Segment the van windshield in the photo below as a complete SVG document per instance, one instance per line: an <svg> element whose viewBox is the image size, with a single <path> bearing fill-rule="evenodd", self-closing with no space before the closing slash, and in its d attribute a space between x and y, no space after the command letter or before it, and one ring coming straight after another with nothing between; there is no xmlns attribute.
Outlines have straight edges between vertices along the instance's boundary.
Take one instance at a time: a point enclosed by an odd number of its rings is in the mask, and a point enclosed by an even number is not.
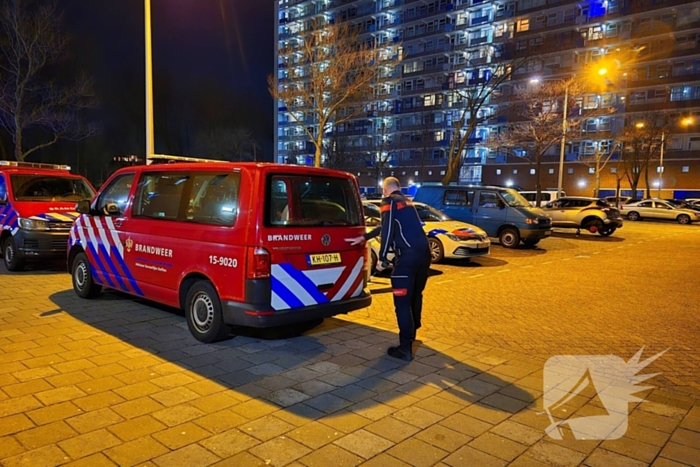
<svg viewBox="0 0 700 467"><path fill-rule="evenodd" d="M500 192L501 195L508 205L514 207L531 207L528 201L521 195L513 189L507 189Z"/></svg>
<svg viewBox="0 0 700 467"><path fill-rule="evenodd" d="M317 176L291 175L275 175L268 178L268 198L266 204L266 220L268 225L279 226L362 226L362 212L356 187L351 179Z"/></svg>
<svg viewBox="0 0 700 467"><path fill-rule="evenodd" d="M18 201L33 201L44 202L48 201L61 202L77 201L83 199L90 199L94 196L94 192L90 187L83 179L75 177L36 175L11 175L10 180L15 200Z"/></svg>

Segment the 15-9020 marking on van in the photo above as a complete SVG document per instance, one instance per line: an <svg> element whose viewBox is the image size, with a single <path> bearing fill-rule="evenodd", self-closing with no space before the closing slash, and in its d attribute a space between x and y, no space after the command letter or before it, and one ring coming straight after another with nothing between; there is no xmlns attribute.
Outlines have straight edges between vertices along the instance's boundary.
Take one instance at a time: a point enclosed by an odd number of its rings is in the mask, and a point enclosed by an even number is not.
<svg viewBox="0 0 700 467"><path fill-rule="evenodd" d="M237 268L237 259L235 258L225 257L213 255L209 255L209 260L210 264L216 265L233 268Z"/></svg>

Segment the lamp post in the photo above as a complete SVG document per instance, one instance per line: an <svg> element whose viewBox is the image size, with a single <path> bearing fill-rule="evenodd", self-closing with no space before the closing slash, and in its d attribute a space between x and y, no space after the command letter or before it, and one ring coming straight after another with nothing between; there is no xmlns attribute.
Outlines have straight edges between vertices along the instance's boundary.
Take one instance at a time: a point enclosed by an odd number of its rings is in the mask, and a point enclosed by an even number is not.
<svg viewBox="0 0 700 467"><path fill-rule="evenodd" d="M152 44L151 21L151 0L144 0L145 14L145 63L146 75L145 79L146 111L146 152L145 156L146 164L150 164L150 155L154 154L154 128L153 105L153 85L152 62Z"/></svg>
<svg viewBox="0 0 700 467"><path fill-rule="evenodd" d="M561 194L563 190L563 175L564 165L565 151L568 111L568 103L569 83L566 83L565 88L565 92L563 112L562 127L562 132L560 148L560 154L559 167L557 191L557 199L561 198Z"/></svg>
<svg viewBox="0 0 700 467"><path fill-rule="evenodd" d="M664 168L663 163L664 152L665 140L665 130L662 129L661 136L660 154L659 165L659 174L658 191L657 196L660 200L661 194L663 175Z"/></svg>

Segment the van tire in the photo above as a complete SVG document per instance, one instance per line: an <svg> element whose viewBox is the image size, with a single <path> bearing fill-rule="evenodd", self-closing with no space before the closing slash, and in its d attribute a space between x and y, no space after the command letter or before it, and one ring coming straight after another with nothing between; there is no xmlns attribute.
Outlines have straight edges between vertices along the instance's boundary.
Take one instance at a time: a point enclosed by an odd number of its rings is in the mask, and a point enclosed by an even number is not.
<svg viewBox="0 0 700 467"><path fill-rule="evenodd" d="M23 259L19 258L16 243L13 237L9 236L5 241L2 248L4 262L6 267L8 271L17 272L24 270L25 262Z"/></svg>
<svg viewBox="0 0 700 467"><path fill-rule="evenodd" d="M519 244L520 240L520 236L518 230L513 228L508 227L502 230L499 234L499 241L501 245L505 248L516 248Z"/></svg>
<svg viewBox="0 0 700 467"><path fill-rule="evenodd" d="M441 241L435 238L428 238L428 242L431 256L431 263L438 263L444 260L444 248Z"/></svg>
<svg viewBox="0 0 700 467"><path fill-rule="evenodd" d="M224 323L221 303L217 293L213 285L208 280L199 280L192 285L189 290L185 302L185 313L189 330L195 339L201 342L207 343L211 343L227 339L231 332L231 328Z"/></svg>
<svg viewBox="0 0 700 467"><path fill-rule="evenodd" d="M88 258L84 252L80 252L75 257L72 264L71 274L73 287L76 294L80 297L86 299L94 298L100 294L102 287L94 282Z"/></svg>

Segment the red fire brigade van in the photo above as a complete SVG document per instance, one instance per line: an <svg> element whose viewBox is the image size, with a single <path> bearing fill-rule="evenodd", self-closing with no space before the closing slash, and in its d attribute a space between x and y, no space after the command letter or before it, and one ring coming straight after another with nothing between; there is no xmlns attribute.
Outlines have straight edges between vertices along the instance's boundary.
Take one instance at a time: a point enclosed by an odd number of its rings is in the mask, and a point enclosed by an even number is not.
<svg viewBox="0 0 700 467"><path fill-rule="evenodd" d="M8 271L19 271L23 269L27 260L37 260L56 259L64 257L70 229L74 220L79 215L75 210L76 202L81 199L94 196L95 191L84 177L71 174L69 166L8 161L0 161L0 254Z"/></svg>
<svg viewBox="0 0 700 467"><path fill-rule="evenodd" d="M94 199L79 201L77 209L81 214L71 231L68 253L68 265L76 294L84 298L95 297L104 286L183 309L191 332L201 342L224 340L230 333L230 326L268 327L313 320L370 306L371 298L366 288L366 249L362 246L351 246L343 239L364 233L364 220L356 178L345 172L288 165L253 163L203 162L199 159L175 158L191 161L121 168L111 176Z"/></svg>

